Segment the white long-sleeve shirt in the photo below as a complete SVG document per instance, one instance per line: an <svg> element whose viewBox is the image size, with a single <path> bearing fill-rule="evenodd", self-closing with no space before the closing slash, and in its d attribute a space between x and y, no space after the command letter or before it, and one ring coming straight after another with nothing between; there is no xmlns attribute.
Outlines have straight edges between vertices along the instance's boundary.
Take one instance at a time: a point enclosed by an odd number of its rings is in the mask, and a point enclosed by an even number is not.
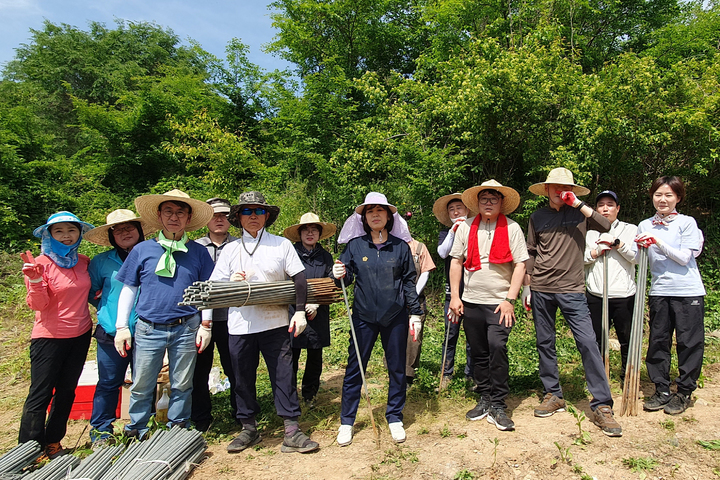
<svg viewBox="0 0 720 480"><path fill-rule="evenodd" d="M597 258L592 258L591 251L597 249L597 242L601 234L595 230L588 230L586 237L585 255L584 253L586 286L588 292L597 296L603 296L603 262L608 260L608 298L627 298L635 295L636 289L635 279L636 277L635 270L637 246L634 240L637 233L637 226L616 220L612 224L608 233L619 240L624 244L619 248L613 248Z"/></svg>

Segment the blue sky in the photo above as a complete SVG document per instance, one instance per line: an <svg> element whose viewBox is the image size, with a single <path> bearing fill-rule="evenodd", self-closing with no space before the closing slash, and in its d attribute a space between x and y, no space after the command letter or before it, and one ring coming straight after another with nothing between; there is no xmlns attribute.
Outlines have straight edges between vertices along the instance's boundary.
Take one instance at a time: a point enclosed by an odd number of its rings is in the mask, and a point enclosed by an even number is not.
<svg viewBox="0 0 720 480"><path fill-rule="evenodd" d="M27 43L30 37L30 29L41 29L45 19L57 24L62 23L68 24L87 31L89 21L98 21L106 24L108 28L115 28L114 18L136 21L150 21L171 29L187 44L188 37L198 41L206 51L224 59L224 47L233 36L239 38L250 47L249 60L267 70L290 68L290 64L279 58L262 52L261 46L271 41L276 32L272 27L266 0L258 0L113 0L0 0L0 16L2 23L0 30L0 68L14 57L16 47L23 43Z"/></svg>

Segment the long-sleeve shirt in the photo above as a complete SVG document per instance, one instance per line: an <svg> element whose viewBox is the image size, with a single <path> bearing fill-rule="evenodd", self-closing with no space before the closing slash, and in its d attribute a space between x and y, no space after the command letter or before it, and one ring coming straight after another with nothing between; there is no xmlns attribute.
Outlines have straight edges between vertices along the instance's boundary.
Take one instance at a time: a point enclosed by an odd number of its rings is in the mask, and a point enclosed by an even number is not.
<svg viewBox="0 0 720 480"><path fill-rule="evenodd" d="M238 239L238 238L228 234L223 244L217 245L211 240L209 236L205 236L195 240L196 243L205 246L215 265L224 247L230 243ZM217 308L213 310L213 314L212 319L214 322L227 321L228 317L228 308Z"/></svg>
<svg viewBox="0 0 720 480"><path fill-rule="evenodd" d="M589 219L578 209L563 204L559 211L547 206L536 211L530 217L528 228L527 250L530 257L526 263L526 269L531 278L531 290L547 293L585 293L584 263L585 239L587 230L591 229L606 233L611 227L609 220L594 210Z"/></svg>
<svg viewBox="0 0 720 480"><path fill-rule="evenodd" d="M601 234L595 230L589 230L586 235L585 264L586 283L588 292L597 296L603 296L604 261L608 261L608 298L625 298L634 296L636 291L635 276L635 260L637 249L634 239L637 233L637 226L616 220L612 224L608 233L622 242L622 247L612 248L604 254L597 258L592 258L591 251L597 249L597 242Z"/></svg>
<svg viewBox="0 0 720 480"><path fill-rule="evenodd" d="M91 280L91 286L89 294L89 302L97 308L98 325L110 336L115 336L119 296L124 284L115 278L123 263L118 254L116 248L96 255L91 261L88 270ZM137 320L137 316L133 307L130 315L129 326L132 333ZM96 293L102 289L101 298L95 299Z"/></svg>
<svg viewBox="0 0 720 480"><path fill-rule="evenodd" d="M36 311L31 338L54 338L59 339L74 338L84 334L92 328L92 322L87 301L91 283L90 277L88 273L89 258L84 255L78 255L78 263L72 268L59 268L48 256L42 255L36 258L36 264L44 265L42 281L31 284L26 276L25 281L27 289L26 303L31 309Z"/></svg>

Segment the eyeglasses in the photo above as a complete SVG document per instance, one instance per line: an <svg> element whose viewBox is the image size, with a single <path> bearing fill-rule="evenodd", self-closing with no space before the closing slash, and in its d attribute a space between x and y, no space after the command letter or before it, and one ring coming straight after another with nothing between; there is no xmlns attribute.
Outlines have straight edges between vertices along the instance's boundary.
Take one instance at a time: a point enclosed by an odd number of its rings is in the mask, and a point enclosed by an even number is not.
<svg viewBox="0 0 720 480"><path fill-rule="evenodd" d="M167 217L165 218L170 218L175 215L178 219L182 219L186 217L188 214L188 212L184 210L177 210L177 211L169 209L163 209L161 212L162 216Z"/></svg>
<svg viewBox="0 0 720 480"><path fill-rule="evenodd" d="M116 227L111 227L111 231L116 235L128 233L130 233L136 230L136 227L132 225L127 225L122 227L114 226Z"/></svg>
<svg viewBox="0 0 720 480"><path fill-rule="evenodd" d="M499 203L500 199L501 198L495 197L482 197L478 199L479 204L486 205L495 205Z"/></svg>
<svg viewBox="0 0 720 480"><path fill-rule="evenodd" d="M244 216L256 215L259 216L259 215L263 215L268 211L264 208L260 207L255 207L257 208L244 208L240 210L240 214Z"/></svg>

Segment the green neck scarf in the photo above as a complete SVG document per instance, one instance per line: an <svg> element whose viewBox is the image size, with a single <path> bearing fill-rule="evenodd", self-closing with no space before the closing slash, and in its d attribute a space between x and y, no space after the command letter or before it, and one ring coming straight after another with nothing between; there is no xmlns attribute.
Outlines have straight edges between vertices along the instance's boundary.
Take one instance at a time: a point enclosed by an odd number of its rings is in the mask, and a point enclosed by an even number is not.
<svg viewBox="0 0 720 480"><path fill-rule="evenodd" d="M160 231L157 238L157 243L165 249L165 251L159 260L155 270L155 273L159 276L172 278L174 276L176 268L176 262L173 256L174 251L178 251L187 253L188 249L185 243L188 241L188 237L185 232L179 240L170 240L165 237L162 231Z"/></svg>

